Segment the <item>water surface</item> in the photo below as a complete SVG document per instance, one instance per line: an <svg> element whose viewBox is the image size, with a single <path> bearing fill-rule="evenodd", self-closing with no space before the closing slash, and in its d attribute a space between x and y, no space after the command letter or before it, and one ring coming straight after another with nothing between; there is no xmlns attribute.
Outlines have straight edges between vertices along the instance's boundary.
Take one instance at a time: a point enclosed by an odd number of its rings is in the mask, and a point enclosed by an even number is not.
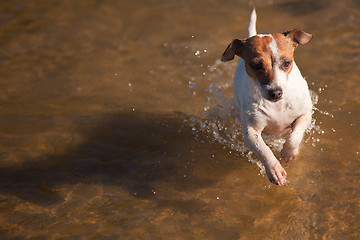
<svg viewBox="0 0 360 240"><path fill-rule="evenodd" d="M103 1L89 0L83 1L7 0L0 3L0 234L1 239L269 239L360 239L360 153L359 117L360 89L359 85L360 57L360 5L357 0L338 1L312 0L236 1L173 1ZM282 32L296 28L312 33L315 38L307 45L298 47L295 58L311 89L318 98L312 127L305 136L298 159L284 165L288 173L289 184L282 187L270 185L257 159L244 146L237 113L232 104L232 78L237 62L221 63L219 58L229 42L236 37L245 37L247 23L254 1L258 12L258 33ZM281 141L272 141L272 146L277 156Z"/></svg>

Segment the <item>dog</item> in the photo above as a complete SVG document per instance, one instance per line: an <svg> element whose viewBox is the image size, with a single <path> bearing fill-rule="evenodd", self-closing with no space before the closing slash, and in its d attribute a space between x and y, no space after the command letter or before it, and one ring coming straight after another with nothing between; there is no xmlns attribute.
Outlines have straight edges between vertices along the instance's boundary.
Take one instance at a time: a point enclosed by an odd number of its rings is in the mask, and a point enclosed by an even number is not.
<svg viewBox="0 0 360 240"><path fill-rule="evenodd" d="M234 75L234 99L240 111L244 140L250 150L263 162L267 176L272 183L279 185L286 183L287 173L273 153L263 140L262 134L274 136L281 136L288 132L281 154L283 160L288 161L294 159L298 155L300 146L305 130L309 127L312 117L312 102L308 85L294 61L293 53L297 46L307 44L312 38L311 34L296 29L282 33L266 34L256 34L256 13L254 8L251 14L248 27L248 39L234 39L228 46L220 59L224 62L232 60L236 55L240 57Z"/></svg>

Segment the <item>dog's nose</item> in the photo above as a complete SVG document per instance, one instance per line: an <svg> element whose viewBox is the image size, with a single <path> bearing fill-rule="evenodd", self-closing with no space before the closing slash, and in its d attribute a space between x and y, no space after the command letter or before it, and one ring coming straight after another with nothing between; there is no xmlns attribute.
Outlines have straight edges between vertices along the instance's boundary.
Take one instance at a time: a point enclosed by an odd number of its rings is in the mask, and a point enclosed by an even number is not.
<svg viewBox="0 0 360 240"><path fill-rule="evenodd" d="M270 99L275 101L279 100L282 96L283 92L282 93L282 89L279 88L275 89L269 90L269 95Z"/></svg>

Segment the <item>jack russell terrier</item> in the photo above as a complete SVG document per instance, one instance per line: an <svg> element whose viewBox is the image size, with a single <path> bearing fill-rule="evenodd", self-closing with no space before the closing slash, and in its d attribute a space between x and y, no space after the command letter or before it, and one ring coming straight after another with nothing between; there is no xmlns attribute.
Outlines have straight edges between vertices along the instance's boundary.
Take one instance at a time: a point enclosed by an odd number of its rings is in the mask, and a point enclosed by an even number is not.
<svg viewBox="0 0 360 240"><path fill-rule="evenodd" d="M289 131L281 153L283 159L287 161L295 158L299 151L299 147L306 129L311 124L312 110L312 102L307 83L301 74L299 69L295 63L293 55L294 51L299 44L303 45L309 42L312 38L311 34L296 29L282 33L266 34L256 34L256 13L254 8L251 15L248 28L248 39L234 39L229 45L220 59L224 62L234 59L235 54L240 57L234 76L234 96L236 104L240 107L241 119L245 142L264 164L267 176L272 183L282 186L286 181L287 173L270 149L265 143L262 137L262 133L274 136L279 136Z"/></svg>

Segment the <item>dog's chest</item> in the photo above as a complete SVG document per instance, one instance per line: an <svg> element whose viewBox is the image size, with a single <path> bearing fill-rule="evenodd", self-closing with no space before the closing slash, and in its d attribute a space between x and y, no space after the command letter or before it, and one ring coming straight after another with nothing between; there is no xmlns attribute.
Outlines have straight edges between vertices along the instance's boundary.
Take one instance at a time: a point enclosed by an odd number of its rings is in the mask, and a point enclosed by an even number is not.
<svg viewBox="0 0 360 240"><path fill-rule="evenodd" d="M266 118L266 126L264 130L267 134L278 135L282 134L289 129L290 125L300 116L306 112L306 101L300 99L294 98L284 99L278 102L274 103L267 102L258 107L261 111L261 112Z"/></svg>

